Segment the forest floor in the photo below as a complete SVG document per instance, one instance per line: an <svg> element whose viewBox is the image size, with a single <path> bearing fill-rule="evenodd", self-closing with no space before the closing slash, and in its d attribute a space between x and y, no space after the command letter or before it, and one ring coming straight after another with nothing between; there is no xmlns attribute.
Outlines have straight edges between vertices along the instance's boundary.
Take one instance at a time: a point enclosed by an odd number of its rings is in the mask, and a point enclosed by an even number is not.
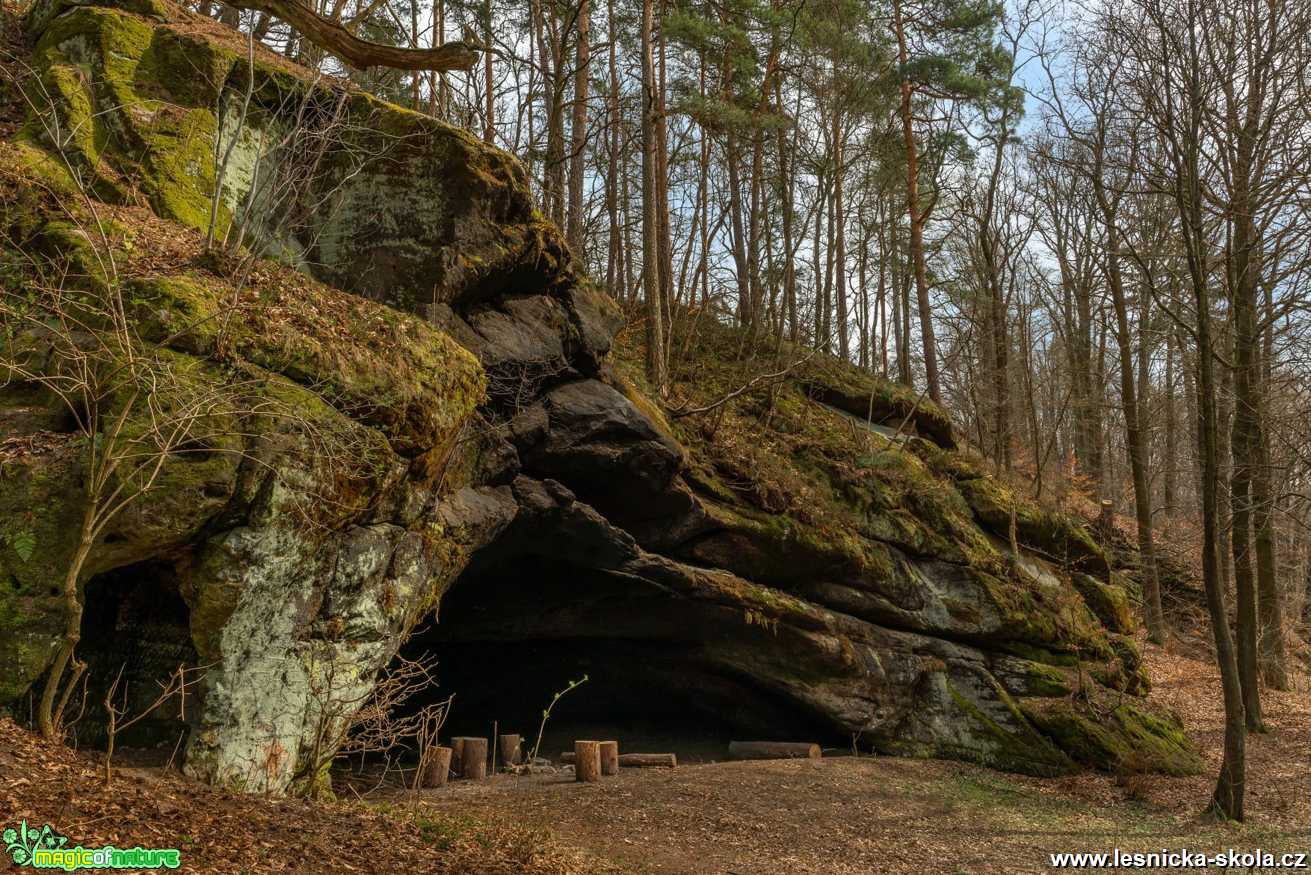
<svg viewBox="0 0 1311 875"><path fill-rule="evenodd" d="M1216 671L1196 644L1185 641L1166 650L1148 648L1155 700L1178 710L1207 759L1207 772L1191 778L1083 774L1056 780L1027 778L956 763L877 757L688 765L672 770L629 770L595 785L578 785L566 776L498 777L481 784L458 782L413 798L383 790L368 799L327 804L226 794L156 769L123 768L107 789L96 757L43 743L10 721L0 721L0 818L6 828L23 817L31 824L53 823L73 844L176 847L183 851L183 871L213 873L313 872L632 873L937 873L1046 872L1049 852L1170 849L1311 852L1311 691L1266 694L1270 733L1249 740L1248 824L1217 824L1200 816L1218 766L1222 727Z"/></svg>
<svg viewBox="0 0 1311 875"><path fill-rule="evenodd" d="M1249 738L1248 824L1221 825L1200 816L1219 765L1223 718L1216 670L1195 645L1148 649L1149 670L1155 681L1153 699L1178 710L1207 760L1207 771L1195 777L1079 775L1057 780L1028 778L950 762L877 757L707 764L662 771L621 770L619 778L578 786L566 777L528 781L505 776L479 785L458 783L424 797L422 808L486 821L548 827L559 840L640 873L977 873L1049 872L1049 852L1170 849L1311 852L1311 692L1266 692L1270 733Z"/></svg>

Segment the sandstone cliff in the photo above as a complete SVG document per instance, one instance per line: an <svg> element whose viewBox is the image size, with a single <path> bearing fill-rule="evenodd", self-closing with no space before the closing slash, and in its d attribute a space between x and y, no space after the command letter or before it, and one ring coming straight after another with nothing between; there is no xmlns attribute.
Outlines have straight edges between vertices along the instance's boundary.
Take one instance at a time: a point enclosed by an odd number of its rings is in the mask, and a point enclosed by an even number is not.
<svg viewBox="0 0 1311 875"><path fill-rule="evenodd" d="M141 347L173 357L198 384L241 381L251 394L221 444L166 460L158 487L117 519L97 545L84 581L114 633L87 632L88 649L132 647L144 666L179 657L210 666L199 701L188 708L187 771L208 781L254 791L322 781L307 764L325 712L358 699L420 621L458 601L503 609L459 612L441 633L444 641L568 640L573 647L602 646L627 677L656 697L672 690L758 736L798 726L895 754L952 757L1043 775L1089 766L1189 771L1196 761L1176 721L1137 703L1146 685L1132 640L1134 591L1080 524L1017 498L960 448L944 412L836 362L813 360L780 385L765 410L749 399L711 429L690 418L672 422L643 393L631 348L610 349L622 321L616 306L575 268L558 232L534 209L521 166L465 133L258 55L253 74L237 37L159 0L43 0L28 18L37 95L23 128L0 145L0 207L7 289L35 281L19 251L70 265L86 288L120 282ZM56 582L67 563L83 493L84 442L75 438L58 401L12 379L1 389L0 702L19 703L50 662L63 620ZM234 266L200 254L219 166L225 167L215 226L278 259ZM72 174L94 195L119 271L105 278L81 223L90 221ZM697 350L709 379L724 356L723 329L709 326Z"/></svg>

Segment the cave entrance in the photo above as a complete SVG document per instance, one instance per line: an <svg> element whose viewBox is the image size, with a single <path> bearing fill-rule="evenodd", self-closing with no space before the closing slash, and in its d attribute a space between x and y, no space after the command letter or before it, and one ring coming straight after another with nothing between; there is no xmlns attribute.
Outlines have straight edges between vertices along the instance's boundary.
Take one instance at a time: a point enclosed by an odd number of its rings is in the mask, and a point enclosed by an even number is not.
<svg viewBox="0 0 1311 875"><path fill-rule="evenodd" d="M473 563L442 600L438 620L415 632L401 650L406 659L425 657L435 663L436 699L455 695L442 737L467 736L491 737L494 720L502 733L520 733L527 756L537 735L543 711L569 682L586 676L588 680L556 701L538 755L554 759L580 738L617 739L623 752L676 752L680 761L697 762L725 759L730 739L752 738L783 740L824 737L798 719L797 713L707 656L707 638L724 633L690 615L690 605L631 578L535 556Z"/></svg>
<svg viewBox="0 0 1311 875"><path fill-rule="evenodd" d="M152 560L122 567L93 577L85 584L82 632L77 654L87 664L85 706L69 702L70 717L82 714L71 727L78 746L103 749L106 743L107 718L103 701L121 670L115 702L126 706L126 720L145 712L155 701L163 684L180 664L190 669L200 662L191 638L189 610L180 593L176 571L170 563ZM141 720L116 735L116 748L148 749L165 758L184 743L187 730L181 700L174 696ZM187 710L196 707L199 702L187 701ZM141 754L138 759L151 760L152 756Z"/></svg>

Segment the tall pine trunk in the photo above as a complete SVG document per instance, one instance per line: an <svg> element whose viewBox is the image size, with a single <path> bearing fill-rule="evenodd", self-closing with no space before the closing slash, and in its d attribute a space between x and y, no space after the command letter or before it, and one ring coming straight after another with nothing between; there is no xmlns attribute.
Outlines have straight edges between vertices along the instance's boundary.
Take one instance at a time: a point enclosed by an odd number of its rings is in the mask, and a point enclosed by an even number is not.
<svg viewBox="0 0 1311 875"><path fill-rule="evenodd" d="M910 248L921 331L922 348L928 396L935 402L942 403L936 346L926 270L923 234L924 219L919 201L918 180L918 151L913 126L912 85L904 73L900 85L900 109L907 166L907 213L909 222ZM893 0L894 28L898 46L899 62L904 71L908 64L907 38L903 21L901 0Z"/></svg>
<svg viewBox="0 0 1311 875"><path fill-rule="evenodd" d="M576 64L571 124L571 140L569 162L567 239L576 258L582 259L584 255L583 244L584 214L583 198L587 125L587 105L589 93L590 47L589 43L591 10L589 0L580 0L577 25Z"/></svg>
<svg viewBox="0 0 1311 875"><path fill-rule="evenodd" d="M658 213L656 205L656 114L655 77L652 39L654 11L654 0L643 0L641 34L642 103L641 125L643 290L645 298L646 334L646 374L652 389L663 397L666 390L664 343L664 308L661 299L660 257L658 251Z"/></svg>

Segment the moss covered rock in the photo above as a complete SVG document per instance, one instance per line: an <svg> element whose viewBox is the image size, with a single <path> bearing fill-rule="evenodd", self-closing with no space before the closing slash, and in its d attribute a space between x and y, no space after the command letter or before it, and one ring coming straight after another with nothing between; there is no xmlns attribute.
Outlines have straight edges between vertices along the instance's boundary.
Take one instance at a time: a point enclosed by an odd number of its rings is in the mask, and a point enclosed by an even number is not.
<svg viewBox="0 0 1311 875"><path fill-rule="evenodd" d="M138 348L169 362L195 389L240 384L244 406L194 458L168 460L150 500L128 510L96 547L88 576L146 561L170 568L198 661L212 663L186 752L188 771L238 790L325 792L322 738L339 736L346 703L360 701L420 618L438 608L467 565L517 586L557 574L566 603L544 604L552 588L531 589L530 611L483 611L449 634L489 640L592 641L598 630L638 654L618 668L657 685L696 680L699 701L712 712L740 714L753 735L804 725L834 742L858 742L889 753L951 757L1043 775L1089 766L1186 771L1192 758L1177 725L1141 702L1147 685L1131 643L1132 605L1086 526L1016 495L963 446L945 411L913 392L819 355L700 417L678 414L738 389L763 363L733 328L706 323L674 374L684 410L663 410L644 385L638 348L606 358L620 322L617 306L580 273L559 232L534 208L523 167L468 133L307 73L262 50L250 68L239 41L161 0L40 0L29 16L35 67L50 98L0 150L0 190L10 241L67 265L87 296L121 291ZM4 460L0 540L0 594L0 702L17 700L47 664L62 618L49 582L66 566L86 451L52 400L10 380L0 395L0 421L32 439ZM105 240L55 210L52 198L81 199L65 168L71 165L103 208ZM201 254L211 224L227 255ZM97 256L108 245L120 258L120 270L103 270ZM23 259L4 257L0 269L21 277Z"/></svg>
<svg viewBox="0 0 1311 875"><path fill-rule="evenodd" d="M133 242L172 232L152 216L102 205L99 225L70 193L78 191L65 171L23 144L0 155L0 237L13 280L35 283L42 270L64 277L66 301L84 301L81 330L68 334L36 317L5 336L7 357L32 373L0 371L0 419L6 426L0 493L0 639L0 704L20 701L49 664L62 636L65 606L59 587L75 550L88 502L86 490L91 447L124 460L110 476L106 492L145 490L105 520L78 582L84 591L165 575L186 607L196 660L210 666L187 767L205 779L245 789L282 790L318 761L305 748L341 710L340 701L356 701L464 562L455 539L434 530L419 512L461 481L444 479L443 465L465 423L484 398L484 376L476 358L429 322L332 289L276 265L258 265L253 283L209 269L199 257L164 273L149 252L145 271ZM40 379L79 348L103 365L95 414L114 431L90 437L83 423L88 413L50 393ZM185 423L188 439L161 452L156 437ZM110 316L120 303L131 329L116 333ZM278 696L270 695L267 679L274 666L282 679ZM196 252L198 234L182 232ZM158 678L130 678L148 686Z"/></svg>
<svg viewBox="0 0 1311 875"><path fill-rule="evenodd" d="M1107 771L1158 772L1175 775L1190 775L1200 771L1202 764L1176 716L1152 713L1134 701L1116 701L1110 697L1099 695L1093 702L1067 698L1058 699L1022 700L1021 709L1030 722L1078 761Z"/></svg>

